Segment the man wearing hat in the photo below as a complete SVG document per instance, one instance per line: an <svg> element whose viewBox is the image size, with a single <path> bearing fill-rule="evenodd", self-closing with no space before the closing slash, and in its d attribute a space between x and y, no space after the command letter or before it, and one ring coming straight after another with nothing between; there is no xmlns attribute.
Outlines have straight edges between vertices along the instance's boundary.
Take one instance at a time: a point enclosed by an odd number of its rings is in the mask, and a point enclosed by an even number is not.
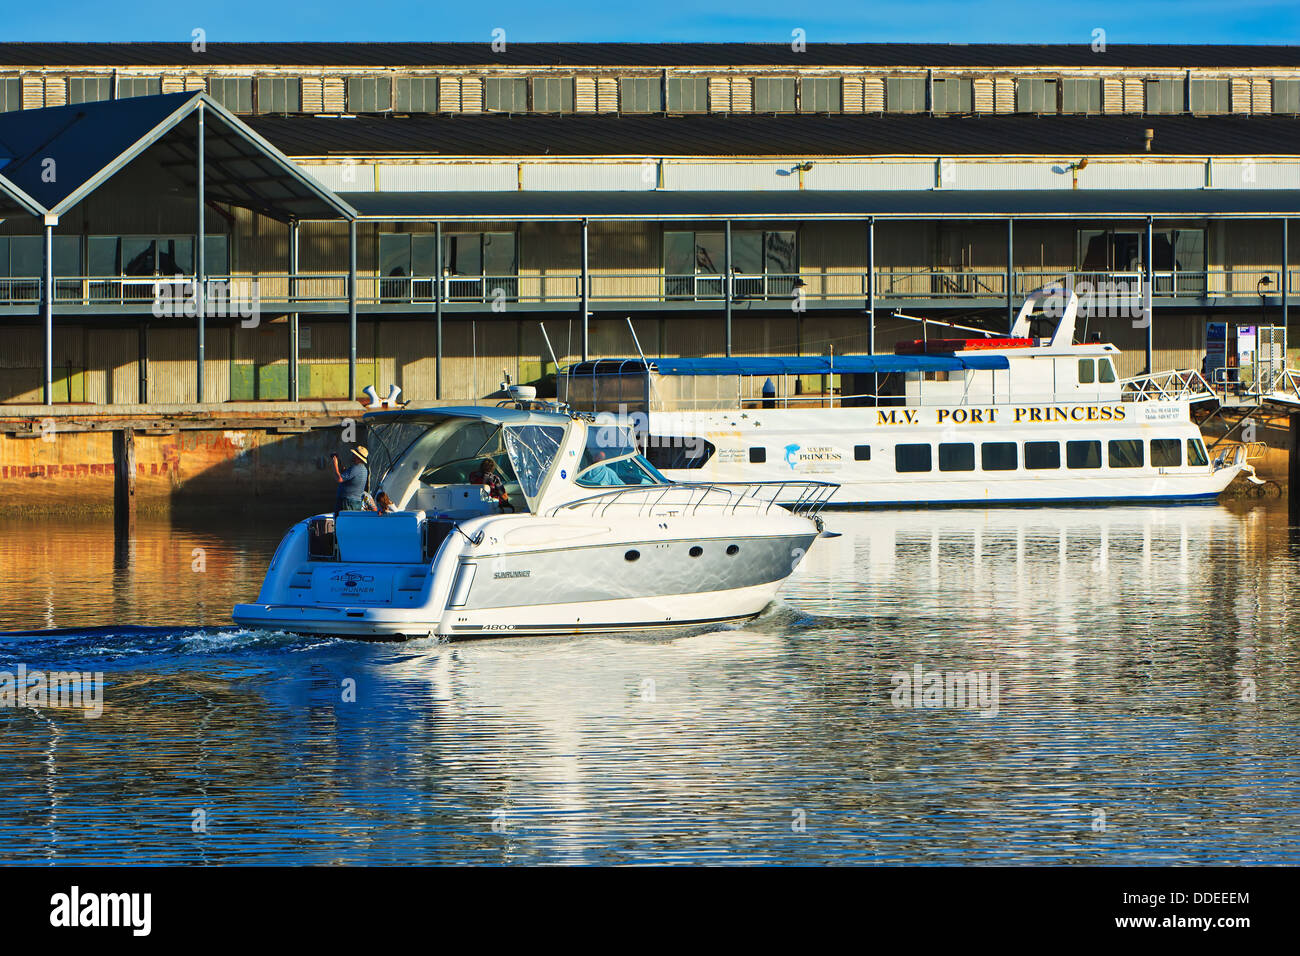
<svg viewBox="0 0 1300 956"><path fill-rule="evenodd" d="M366 447L360 445L350 451L355 461L345 470L340 471L338 454L331 456L338 481L336 496L336 511L350 510L355 511L366 511L365 496L367 491L368 473L367 465L368 451Z"/></svg>

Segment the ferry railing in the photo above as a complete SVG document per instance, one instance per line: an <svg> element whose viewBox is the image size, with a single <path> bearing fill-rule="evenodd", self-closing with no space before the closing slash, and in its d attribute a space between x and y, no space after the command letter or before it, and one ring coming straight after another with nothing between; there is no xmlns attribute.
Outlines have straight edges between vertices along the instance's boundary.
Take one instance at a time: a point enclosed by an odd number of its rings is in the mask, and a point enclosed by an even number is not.
<svg viewBox="0 0 1300 956"><path fill-rule="evenodd" d="M1217 397L1216 391L1198 370L1174 370L1120 379L1122 401L1174 401L1179 400L1202 401Z"/></svg>
<svg viewBox="0 0 1300 956"><path fill-rule="evenodd" d="M589 509L593 517L603 517L611 507L632 509L638 517L662 515L696 515L704 508L732 515L743 510L765 515L776 505L796 515L814 517L827 504L839 486L835 483L807 480L765 482L677 482L665 485L644 485L621 487L555 506L546 514Z"/></svg>

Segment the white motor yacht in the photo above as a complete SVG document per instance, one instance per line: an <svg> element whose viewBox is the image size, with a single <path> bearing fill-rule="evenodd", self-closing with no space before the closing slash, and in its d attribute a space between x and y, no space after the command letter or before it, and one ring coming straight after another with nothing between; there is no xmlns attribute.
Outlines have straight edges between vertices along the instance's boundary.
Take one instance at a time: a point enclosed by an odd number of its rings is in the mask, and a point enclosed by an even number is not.
<svg viewBox="0 0 1300 956"><path fill-rule="evenodd" d="M504 407L452 407L374 412L366 416L373 491L384 490L400 510L316 515L293 526L277 549L256 602L235 606L232 618L241 625L311 633L394 639L420 636L461 637L595 632L705 625L747 619L763 611L819 534L817 512L839 486L819 481L688 483L669 481L642 456L626 428L527 400ZM512 512L472 477L488 457L496 463Z"/></svg>

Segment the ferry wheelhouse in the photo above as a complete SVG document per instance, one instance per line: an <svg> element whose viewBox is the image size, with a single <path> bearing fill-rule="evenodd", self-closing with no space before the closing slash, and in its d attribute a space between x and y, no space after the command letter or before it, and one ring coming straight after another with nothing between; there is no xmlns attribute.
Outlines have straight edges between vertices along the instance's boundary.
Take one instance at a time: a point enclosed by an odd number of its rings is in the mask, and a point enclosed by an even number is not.
<svg viewBox="0 0 1300 956"><path fill-rule="evenodd" d="M666 475L679 480L769 480L798 477L839 482L838 507L1190 501L1215 499L1246 465L1240 453L1212 459L1190 412L1195 402L1215 397L1198 373L1174 373L1178 388L1153 390L1122 381L1116 372L1117 347L1103 342L1074 343L1077 296L1039 291L1026 301L1008 337L925 339L899 345L896 354L758 358L608 359L582 363L563 370L560 397L575 409L609 413L631 422L648 458ZM839 377L840 397L806 399L789 386L810 376ZM1042 305L1054 294L1060 300L1059 319L1050 338L1031 335L1032 325L1048 316Z"/></svg>

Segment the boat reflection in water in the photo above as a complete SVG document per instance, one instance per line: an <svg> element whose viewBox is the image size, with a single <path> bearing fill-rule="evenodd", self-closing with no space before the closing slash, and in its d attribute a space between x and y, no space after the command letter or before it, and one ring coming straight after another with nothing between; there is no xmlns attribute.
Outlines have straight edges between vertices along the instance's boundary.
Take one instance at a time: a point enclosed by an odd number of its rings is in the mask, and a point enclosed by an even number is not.
<svg viewBox="0 0 1300 956"><path fill-rule="evenodd" d="M788 582L777 604L749 623L712 630L381 644L232 629L2 642L8 659L108 671L104 716L97 720L20 710L2 712L0 814L11 822L1 860L194 862L872 862L1297 863L1300 779L1295 590L1300 571L1285 512L1214 507L840 513ZM922 671L996 673L1000 697L995 717L959 707L897 706L893 676ZM135 565L128 586L163 588L162 566ZM194 808L206 808L209 832L199 837L189 828ZM266 534L256 531L253 563L265 566ZM107 577L102 607L114 606ZM137 555L161 552L145 541Z"/></svg>

